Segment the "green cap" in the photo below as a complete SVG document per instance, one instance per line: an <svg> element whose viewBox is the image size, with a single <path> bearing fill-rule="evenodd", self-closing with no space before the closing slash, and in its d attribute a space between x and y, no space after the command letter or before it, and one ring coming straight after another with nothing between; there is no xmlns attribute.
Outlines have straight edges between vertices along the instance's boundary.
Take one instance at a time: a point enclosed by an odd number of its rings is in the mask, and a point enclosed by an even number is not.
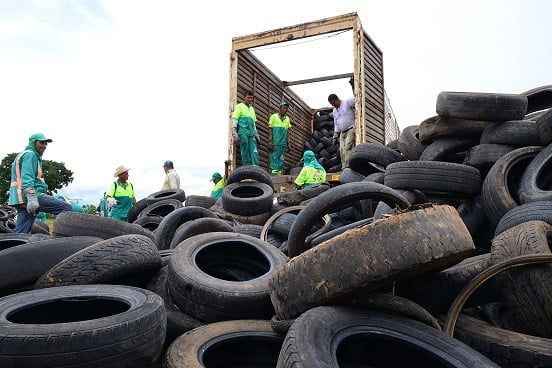
<svg viewBox="0 0 552 368"><path fill-rule="evenodd" d="M281 101L279 104L279 107L283 107L285 106L289 107L289 103L285 101Z"/></svg>
<svg viewBox="0 0 552 368"><path fill-rule="evenodd" d="M210 181L213 181L217 179L222 179L222 175L220 173L216 172L214 173L213 173L211 178Z"/></svg>
<svg viewBox="0 0 552 368"><path fill-rule="evenodd" d="M50 143L52 142L52 139L46 138L46 136L42 133L33 133L29 138L29 142L40 141L46 141Z"/></svg>

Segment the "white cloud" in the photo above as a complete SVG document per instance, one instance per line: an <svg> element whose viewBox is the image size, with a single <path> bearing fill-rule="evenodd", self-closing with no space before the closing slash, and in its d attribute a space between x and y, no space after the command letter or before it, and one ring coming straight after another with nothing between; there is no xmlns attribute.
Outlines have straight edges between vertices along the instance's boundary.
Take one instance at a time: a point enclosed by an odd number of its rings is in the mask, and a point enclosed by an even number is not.
<svg viewBox="0 0 552 368"><path fill-rule="evenodd" d="M546 17L552 9L552 3L545 1L465 1L461 3L434 1L396 1L381 2L357 0L279 1L268 5L223 1L202 2L133 0L90 2L59 1L20 1L11 3L0 18L0 102L0 120L4 129L0 157L23 149L31 132L41 131L55 139L44 154L46 159L64 162L75 174L75 181L63 190L93 205L111 181L114 169L121 164L131 167L130 177L140 197L158 191L163 181L162 161L172 159L181 177L182 186L188 194L208 193L212 184L208 182L212 171L223 171L227 147L229 57L232 37L240 36L356 11L366 31L383 52L386 91L401 127L416 124L434 114L437 94L444 90L516 93L551 82L550 64L552 49L542 40L552 33L552 26ZM318 62L298 51L286 62L272 66L289 79L303 79L308 71L317 76L344 72L340 52L326 51L329 64ZM302 86L293 88L302 96L324 105L327 94L341 88L338 83L330 87ZM330 63L333 70L325 72Z"/></svg>

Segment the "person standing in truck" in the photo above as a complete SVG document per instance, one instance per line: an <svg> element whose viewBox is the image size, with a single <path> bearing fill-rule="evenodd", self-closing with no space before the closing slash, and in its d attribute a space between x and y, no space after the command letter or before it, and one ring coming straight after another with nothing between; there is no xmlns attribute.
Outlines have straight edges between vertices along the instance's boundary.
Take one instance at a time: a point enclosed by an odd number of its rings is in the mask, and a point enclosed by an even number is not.
<svg viewBox="0 0 552 368"><path fill-rule="evenodd" d="M342 168L343 169L349 166L349 156L356 143L355 122L355 102L353 97L342 101L336 94L330 94L328 97L328 101L333 107L334 131L333 140L333 144L337 145L339 140L339 151L341 160Z"/></svg>
<svg viewBox="0 0 552 368"><path fill-rule="evenodd" d="M260 140L256 127L256 123L257 119L253 105L254 96L252 91L248 90L245 94L242 102L237 104L234 109L232 116L232 133L233 141L239 145L242 165L253 165L258 166L259 162L257 147Z"/></svg>
<svg viewBox="0 0 552 368"><path fill-rule="evenodd" d="M172 190L180 189L180 179L179 175L174 168L173 162L169 160L164 162L163 167L166 175L161 190L169 190L174 189Z"/></svg>
<svg viewBox="0 0 552 368"><path fill-rule="evenodd" d="M12 163L11 170L11 183L8 200L8 205L13 206L17 209L17 218L14 233L30 233L36 216L40 211L57 215L62 212L72 210L71 205L50 195L46 194L48 187L43 177L42 164L42 156L47 147L48 143L52 143L52 139L46 138L44 134L40 133L35 133L30 136L25 150L17 155Z"/></svg>
<svg viewBox="0 0 552 368"><path fill-rule="evenodd" d="M282 175L285 158L285 153L287 148L288 138L288 130L291 125L290 119L287 113L289 106L288 102L282 101L279 105L279 111L271 115L268 122L269 132L269 141L272 147L270 147L271 151L269 155L269 164L272 175Z"/></svg>
<svg viewBox="0 0 552 368"><path fill-rule="evenodd" d="M313 151L309 150L306 150L303 155L303 167L295 181L296 186L300 189L304 189L326 181L326 172L322 165L318 162L315 155Z"/></svg>

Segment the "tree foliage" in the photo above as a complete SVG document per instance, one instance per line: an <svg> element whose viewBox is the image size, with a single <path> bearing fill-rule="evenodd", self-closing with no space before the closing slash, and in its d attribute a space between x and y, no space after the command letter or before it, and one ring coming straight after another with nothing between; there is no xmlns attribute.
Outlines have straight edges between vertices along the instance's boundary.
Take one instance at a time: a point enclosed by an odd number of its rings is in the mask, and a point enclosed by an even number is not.
<svg viewBox="0 0 552 368"><path fill-rule="evenodd" d="M84 212L87 214L96 215L98 214L97 207L93 205L88 204L84 204L86 205L83 205Z"/></svg>
<svg viewBox="0 0 552 368"><path fill-rule="evenodd" d="M47 160L42 161L43 176L48 186L48 194L52 195L58 192L58 190L66 186L73 181L73 171L66 169L64 162L59 162ZM8 197L11 180L11 169L12 163L17 155L17 153L10 153L3 158L0 164L0 204L6 204Z"/></svg>

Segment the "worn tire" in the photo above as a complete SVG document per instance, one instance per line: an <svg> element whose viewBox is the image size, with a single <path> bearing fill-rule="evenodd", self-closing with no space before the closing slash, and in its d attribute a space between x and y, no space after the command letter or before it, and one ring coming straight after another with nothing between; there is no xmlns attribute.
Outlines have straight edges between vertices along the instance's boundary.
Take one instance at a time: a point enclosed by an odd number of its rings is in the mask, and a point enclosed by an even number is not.
<svg viewBox="0 0 552 368"><path fill-rule="evenodd" d="M183 335L176 340L171 345L164 356L163 364L164 368L193 368L216 367L275 367L284 337L273 332L268 321L262 320L236 320L212 323L198 328Z"/></svg>
<svg viewBox="0 0 552 368"><path fill-rule="evenodd" d="M131 234L142 235L154 240L155 237L153 232L138 225L117 220L110 218L70 211L66 211L57 215L53 228L52 235L57 237L70 236L92 236L99 237L103 239L107 239L118 236Z"/></svg>
<svg viewBox="0 0 552 368"><path fill-rule="evenodd" d="M438 94L436 106L436 113L441 116L459 118L476 120L497 121L520 120L524 117L527 111L528 100L526 96L515 94L489 93L465 92L450 92L446 91Z"/></svg>
<svg viewBox="0 0 552 368"><path fill-rule="evenodd" d="M185 191L182 189L169 189L165 190L162 190L151 194L146 197L146 202L148 206L156 202L164 200L173 199L182 202L184 202L186 199Z"/></svg>
<svg viewBox="0 0 552 368"><path fill-rule="evenodd" d="M149 368L161 353L166 327L166 316L162 300L158 295L146 290L124 286L108 285L73 285L25 292L11 295L0 299L0 338L2 345L0 352L0 366L6 368L92 368L96 367L111 368Z"/></svg>
<svg viewBox="0 0 552 368"><path fill-rule="evenodd" d="M137 235L124 235L98 242L77 252L61 261L51 268L38 279L35 284L35 289L58 286L85 284L117 284L138 283L142 281L144 285L161 267L162 262L160 254L153 241L145 236Z"/></svg>
<svg viewBox="0 0 552 368"><path fill-rule="evenodd" d="M445 367L469 368L478 367L499 368L492 361L468 346L436 329L409 318L387 313L346 306L325 306L312 309L304 313L293 322L284 340L278 360L278 368L295 368L376 367Z"/></svg>
<svg viewBox="0 0 552 368"><path fill-rule="evenodd" d="M395 281L428 272L442 270L466 258L475 248L470 235L455 208L445 205L410 211L383 219L338 235L292 259L283 267L277 270L269 279L270 296L277 316L282 319L287 319L297 316L310 308L336 300L344 300L354 294L374 291ZM299 214L297 221L308 207Z"/></svg>
<svg viewBox="0 0 552 368"><path fill-rule="evenodd" d="M222 206L224 210L237 215L248 216L258 215L269 211L272 206L274 191L269 185L259 182L237 182L225 186L222 193Z"/></svg>
<svg viewBox="0 0 552 368"><path fill-rule="evenodd" d="M274 313L268 294L268 278L286 263L287 257L272 245L250 236L236 233L214 232L207 234L197 235L184 241L177 246L169 265L169 291L176 305L187 314L208 322L236 319L269 319Z"/></svg>
<svg viewBox="0 0 552 368"><path fill-rule="evenodd" d="M232 171L229 175L227 179L227 185L240 182L244 180L253 180L262 183L264 183L271 187L272 190L274 190L274 184L271 176L262 168L257 166L249 165L241 166Z"/></svg>
<svg viewBox="0 0 552 368"><path fill-rule="evenodd" d="M175 232L171 241L169 248L172 249L176 248L181 242L195 235L214 232L233 232L233 228L225 220L214 218L200 218L192 221L186 222L179 226Z"/></svg>
<svg viewBox="0 0 552 368"><path fill-rule="evenodd" d="M381 184L370 182L358 182L345 184L332 188L312 199L310 203L300 212L290 231L287 246L290 258L298 255L305 251L307 247L305 241L312 228L320 219L325 214L334 212L341 208L345 205L360 199L372 199L381 201L404 208L409 206L408 201L396 191Z"/></svg>
<svg viewBox="0 0 552 368"><path fill-rule="evenodd" d="M201 207L188 206L180 208L172 212L163 218L156 231L156 244L159 250L169 249L174 234L180 225L188 221L206 217L217 218L216 214L209 210Z"/></svg>

